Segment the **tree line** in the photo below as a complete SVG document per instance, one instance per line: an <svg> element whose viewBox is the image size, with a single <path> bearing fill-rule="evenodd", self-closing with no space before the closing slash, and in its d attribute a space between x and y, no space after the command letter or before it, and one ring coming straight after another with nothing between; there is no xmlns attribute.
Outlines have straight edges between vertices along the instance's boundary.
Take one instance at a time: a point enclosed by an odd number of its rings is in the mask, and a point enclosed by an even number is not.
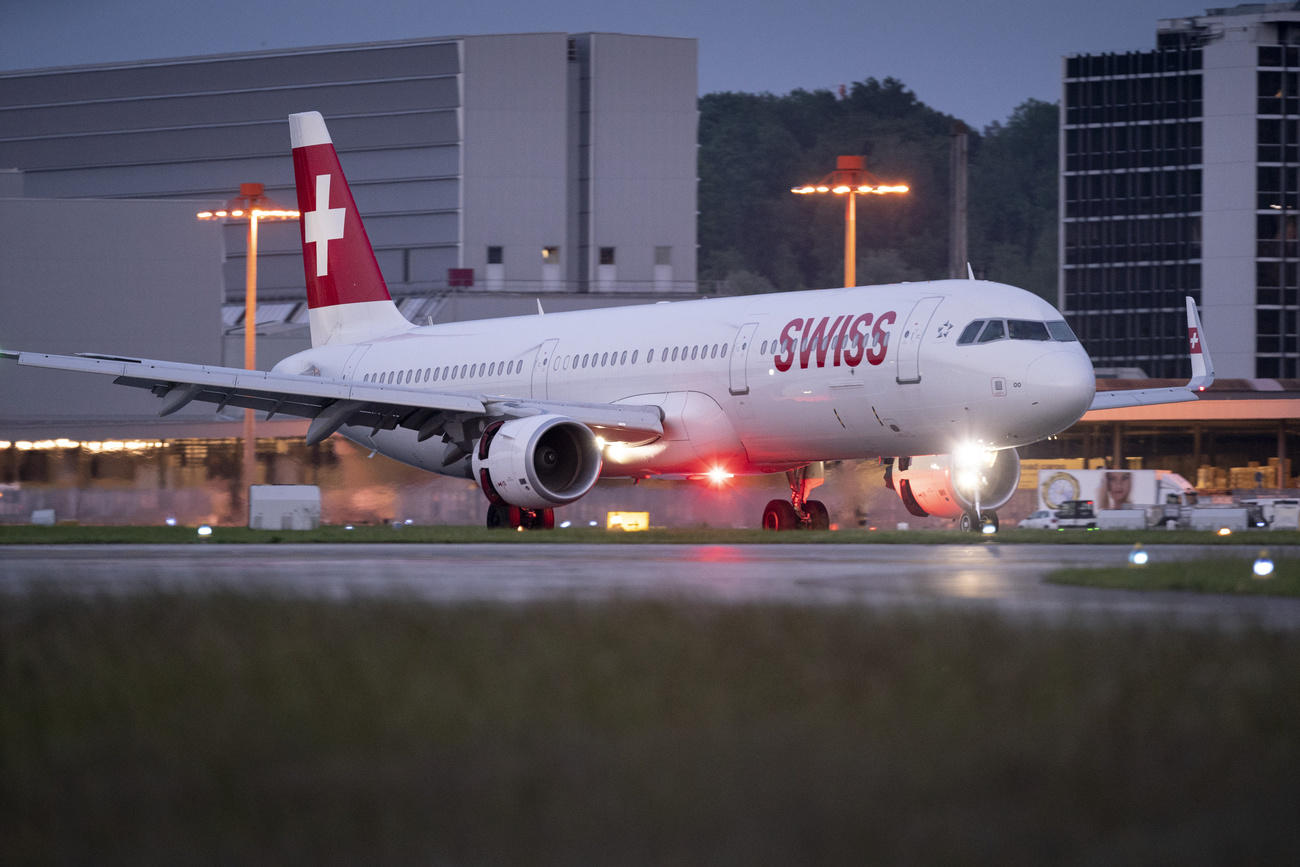
<svg viewBox="0 0 1300 867"><path fill-rule="evenodd" d="M702 285L715 285L728 294L822 288L843 284L844 199L840 196L796 196L790 187L818 180L833 170L838 155L865 155L868 170L885 182L908 183L912 192L903 196L860 196L858 202L857 281L859 285L947 277L950 210L950 138L956 119L926 106L898 80L869 78L837 92L797 90L785 95L724 92L700 98L699 272ZM1054 104L1029 99L1005 121L969 133L969 258L977 276L1024 287L1054 301L1057 279L1058 107Z"/></svg>

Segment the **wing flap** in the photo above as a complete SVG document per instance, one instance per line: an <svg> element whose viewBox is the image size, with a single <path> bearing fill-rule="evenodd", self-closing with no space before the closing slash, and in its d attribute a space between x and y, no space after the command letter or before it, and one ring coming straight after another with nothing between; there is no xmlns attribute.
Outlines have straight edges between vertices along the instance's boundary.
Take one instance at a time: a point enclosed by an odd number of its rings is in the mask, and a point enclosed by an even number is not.
<svg viewBox="0 0 1300 867"><path fill-rule="evenodd" d="M662 410L656 406L551 401L509 397L488 397L434 392L412 387L360 383L350 380L273 373L234 368L92 354L64 355L28 352L1 351L0 357L14 360L21 365L113 376L116 384L149 390L162 399L161 415L168 415L193 402L216 404L217 411L233 407L314 420L308 442L318 442L346 424L387 430L403 425L433 435L446 421L474 417L521 417L552 412L580 421L611 442L644 443L663 436Z"/></svg>

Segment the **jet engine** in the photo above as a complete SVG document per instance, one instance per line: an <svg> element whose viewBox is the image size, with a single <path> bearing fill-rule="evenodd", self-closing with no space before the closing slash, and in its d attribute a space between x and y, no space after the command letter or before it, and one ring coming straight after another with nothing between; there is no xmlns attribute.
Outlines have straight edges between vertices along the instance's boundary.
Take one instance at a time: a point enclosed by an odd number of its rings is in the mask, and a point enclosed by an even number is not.
<svg viewBox="0 0 1300 867"><path fill-rule="evenodd" d="M580 422L553 413L493 423L485 430L479 440L472 457L472 468L475 478L490 501L528 509L545 509L572 502L587 493L599 477L602 464L601 450L592 431Z"/></svg>
<svg viewBox="0 0 1300 867"><path fill-rule="evenodd" d="M886 471L885 484L897 493L909 512L918 517L957 517L975 512L977 504L980 512L990 511L1006 503L1018 488L1020 474L1020 460L1015 449L992 451L973 449L969 453L898 458Z"/></svg>

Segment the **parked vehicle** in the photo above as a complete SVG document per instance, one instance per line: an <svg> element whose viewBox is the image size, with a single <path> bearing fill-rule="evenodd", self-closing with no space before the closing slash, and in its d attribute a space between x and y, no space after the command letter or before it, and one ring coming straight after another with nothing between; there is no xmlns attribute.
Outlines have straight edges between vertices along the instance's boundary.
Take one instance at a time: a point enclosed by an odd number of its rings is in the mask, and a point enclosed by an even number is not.
<svg viewBox="0 0 1300 867"><path fill-rule="evenodd" d="M1067 500L1062 502L1056 512L1057 526L1058 531L1072 528L1078 528L1090 530L1096 529L1096 514L1094 500Z"/></svg>
<svg viewBox="0 0 1300 867"><path fill-rule="evenodd" d="M1033 512L1018 523L1019 528L1036 529L1057 529L1057 519L1054 511L1046 509L1040 509Z"/></svg>

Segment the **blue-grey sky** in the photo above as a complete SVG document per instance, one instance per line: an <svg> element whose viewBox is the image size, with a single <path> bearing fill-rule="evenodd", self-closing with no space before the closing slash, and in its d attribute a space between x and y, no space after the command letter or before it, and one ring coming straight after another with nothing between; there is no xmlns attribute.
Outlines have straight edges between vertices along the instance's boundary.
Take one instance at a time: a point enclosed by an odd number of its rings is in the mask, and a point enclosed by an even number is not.
<svg viewBox="0 0 1300 867"><path fill-rule="evenodd" d="M782 93L795 89L831 89L870 77L900 79L925 102L978 128L1005 118L1028 97L1055 102L1059 97L1061 56L1068 54L1153 48L1157 19L1205 14L1205 7L1192 0L1099 0L1063 2L1048 0L909 0L887 3L864 0L637 0L349 0L226 0L197 4L168 0L0 0L0 69L17 69L415 37L539 31L612 32L697 38L699 45L699 85L701 94L725 90Z"/></svg>

